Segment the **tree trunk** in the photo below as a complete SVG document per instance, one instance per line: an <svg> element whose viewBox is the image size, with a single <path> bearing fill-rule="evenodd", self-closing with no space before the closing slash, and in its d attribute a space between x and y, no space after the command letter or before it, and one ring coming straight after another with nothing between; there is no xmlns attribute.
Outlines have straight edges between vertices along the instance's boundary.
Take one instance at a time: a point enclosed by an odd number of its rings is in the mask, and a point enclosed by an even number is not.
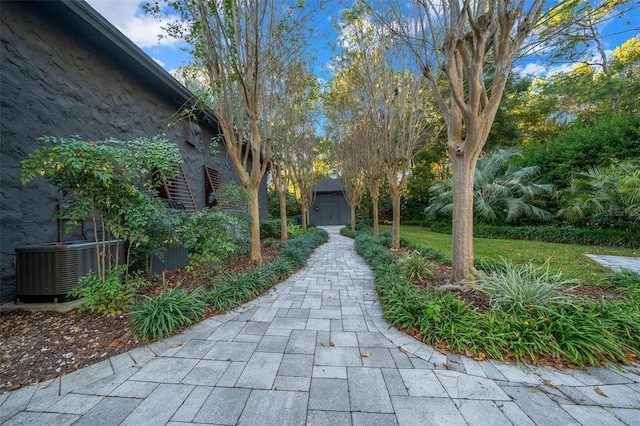
<svg viewBox="0 0 640 426"><path fill-rule="evenodd" d="M355 204L350 206L350 219L351 229L354 233L356 229L356 206Z"/></svg>
<svg viewBox="0 0 640 426"><path fill-rule="evenodd" d="M250 234L249 255L249 261L261 260L260 229L259 204L258 192L259 186L250 189L252 197L248 208L251 219Z"/></svg>
<svg viewBox="0 0 640 426"><path fill-rule="evenodd" d="M370 189L372 198L373 210L373 228L372 233L373 231L373 237L376 238L379 236L379 194L380 180L375 180L377 181L373 182Z"/></svg>
<svg viewBox="0 0 640 426"><path fill-rule="evenodd" d="M308 215L307 211L308 211L307 207L303 206L301 212L301 216L302 228L303 230L307 230L308 222Z"/></svg>
<svg viewBox="0 0 640 426"><path fill-rule="evenodd" d="M452 256L452 282L456 283L466 280L472 279L471 269L474 264L473 225L473 180L475 171L476 159L467 153L467 155L455 155L451 157L454 170L453 179L453 209L452 232L453 251Z"/></svg>
<svg viewBox="0 0 640 426"><path fill-rule="evenodd" d="M287 231L287 227L286 196L286 192L278 189L279 198L280 202L280 209L281 231L281 241L286 241L288 238Z"/></svg>
<svg viewBox="0 0 640 426"><path fill-rule="evenodd" d="M392 239L391 250L398 250L400 247L400 205L401 193L399 188L390 185L392 194L392 209L393 213L392 224Z"/></svg>

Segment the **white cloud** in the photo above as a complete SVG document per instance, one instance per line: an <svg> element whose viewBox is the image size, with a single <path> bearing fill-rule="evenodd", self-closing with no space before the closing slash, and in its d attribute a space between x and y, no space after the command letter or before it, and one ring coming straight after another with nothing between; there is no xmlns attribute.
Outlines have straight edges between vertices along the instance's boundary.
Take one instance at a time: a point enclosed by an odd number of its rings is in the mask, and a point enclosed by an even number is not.
<svg viewBox="0 0 640 426"><path fill-rule="evenodd" d="M173 46L178 44L178 40L170 38L159 38L160 35L166 35L166 31L161 28L165 25L151 16L145 14L141 7L144 1L132 0L87 0L88 3L99 13L117 28L137 45L142 48L154 47L159 45L164 46Z"/></svg>
<svg viewBox="0 0 640 426"><path fill-rule="evenodd" d="M518 66L514 68L514 73L524 76L534 76L539 77L546 74L547 68L543 65L538 64L534 63L527 63L524 67Z"/></svg>

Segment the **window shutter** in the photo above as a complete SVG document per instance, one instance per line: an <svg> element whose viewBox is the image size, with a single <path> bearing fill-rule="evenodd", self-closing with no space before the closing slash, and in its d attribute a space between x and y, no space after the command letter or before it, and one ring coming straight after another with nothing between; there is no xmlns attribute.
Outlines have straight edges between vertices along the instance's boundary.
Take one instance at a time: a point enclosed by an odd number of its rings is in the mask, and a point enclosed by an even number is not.
<svg viewBox="0 0 640 426"><path fill-rule="evenodd" d="M218 190L222 185L222 176L219 170L217 170L210 166L204 165L205 187L205 198L207 206L213 207L218 205L217 200L209 200L211 194Z"/></svg>
<svg viewBox="0 0 640 426"><path fill-rule="evenodd" d="M183 204L187 212L192 213L198 211L182 165L180 165L178 176L170 181L162 180L162 185L160 191L160 197Z"/></svg>

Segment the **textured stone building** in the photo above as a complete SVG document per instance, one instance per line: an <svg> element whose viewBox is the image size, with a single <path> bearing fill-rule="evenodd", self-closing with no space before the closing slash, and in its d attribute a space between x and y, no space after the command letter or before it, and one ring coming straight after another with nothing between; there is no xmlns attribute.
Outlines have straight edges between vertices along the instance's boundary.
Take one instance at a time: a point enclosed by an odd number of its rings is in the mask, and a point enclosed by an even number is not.
<svg viewBox="0 0 640 426"><path fill-rule="evenodd" d="M10 300L13 296L15 248L26 245L50 243L81 238L81 235L64 236L59 226L51 218L60 201L58 191L43 180L35 180L23 187L18 180L19 162L42 144L36 138L45 135L63 137L79 135L87 139L101 140L111 137L123 140L157 135L163 127L168 139L178 144L184 160L183 169L192 194L189 209L202 209L206 204L207 192L212 190L206 183L206 170L221 182L237 181L237 175L222 145L216 155L210 154L209 145L211 138L219 133L216 122L198 121L199 131L182 122L167 130L167 123L192 96L190 92L86 3L81 1L0 2L1 34L0 66L1 126L0 236L2 292L0 300ZM266 181L261 192L261 214L266 216Z"/></svg>

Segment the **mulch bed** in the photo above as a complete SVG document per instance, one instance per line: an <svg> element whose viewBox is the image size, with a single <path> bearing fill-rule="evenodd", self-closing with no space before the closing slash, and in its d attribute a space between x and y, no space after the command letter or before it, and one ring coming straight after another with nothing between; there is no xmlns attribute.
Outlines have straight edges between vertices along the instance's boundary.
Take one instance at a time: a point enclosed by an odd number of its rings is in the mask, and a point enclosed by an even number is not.
<svg viewBox="0 0 640 426"><path fill-rule="evenodd" d="M47 312L36 312L17 309L0 314L0 393L54 378L101 361L112 356L123 353L145 344L130 334L129 314L124 314L109 318L97 315L86 315L81 318L75 310L67 313ZM208 280L194 277L183 268L164 273L165 284L169 287L177 285L186 290L192 290L199 286L208 287ZM247 262L246 258L242 257L236 259L225 268L225 273L248 271L256 266L258 262ZM271 263L279 257L280 252L277 242L269 247L262 247L263 263ZM163 285L161 278L148 286L141 293L154 294L160 291ZM208 310L207 317L216 313Z"/></svg>

